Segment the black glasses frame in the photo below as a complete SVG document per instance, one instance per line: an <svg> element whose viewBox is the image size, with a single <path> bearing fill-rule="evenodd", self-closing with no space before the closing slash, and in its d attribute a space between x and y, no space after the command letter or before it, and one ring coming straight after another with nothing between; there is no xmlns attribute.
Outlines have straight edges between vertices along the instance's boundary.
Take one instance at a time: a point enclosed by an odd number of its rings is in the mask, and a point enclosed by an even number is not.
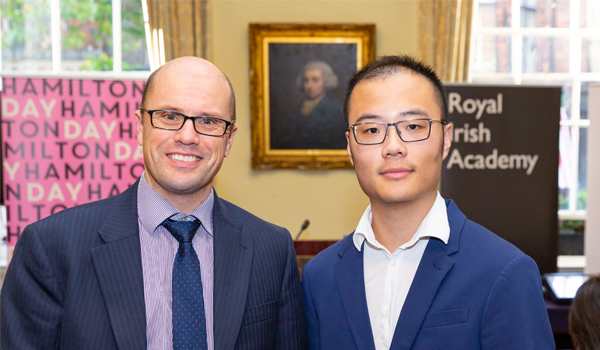
<svg viewBox="0 0 600 350"><path fill-rule="evenodd" d="M200 116L188 116L179 112L172 111L168 110L148 110L140 106L139 109L148 113L150 117L151 125L155 128L163 130L167 130L176 131L181 130L189 118L191 120L195 131L199 134L207 136L216 137L221 137L226 134L229 127L235 123L235 120L231 121L225 120L221 118L216 117ZM159 127L154 125L153 120L153 112L167 112L177 114L183 116L184 120L180 127L176 129L166 128ZM220 135L216 135L206 134L198 131L196 128L195 120L199 118L208 118L218 120L224 122L226 126L223 133Z"/></svg>
<svg viewBox="0 0 600 350"><path fill-rule="evenodd" d="M419 118L415 119L411 119L399 121L394 123L374 122L353 124L347 129L352 129L355 140L358 144L367 145L372 145L384 143L388 135L388 130L389 126L394 126L400 138L403 142L416 142L425 140L429 138L431 133L431 126L433 122L437 122L443 125L447 125L447 121ZM429 121L429 128L428 132L427 137L421 139L415 140L411 140L407 141L402 138L401 132L398 128L398 124L405 122L414 121L418 120L425 121ZM358 141L356 127L360 125L364 125L367 124L377 124L386 126L385 135L382 141L375 143L362 143Z"/></svg>

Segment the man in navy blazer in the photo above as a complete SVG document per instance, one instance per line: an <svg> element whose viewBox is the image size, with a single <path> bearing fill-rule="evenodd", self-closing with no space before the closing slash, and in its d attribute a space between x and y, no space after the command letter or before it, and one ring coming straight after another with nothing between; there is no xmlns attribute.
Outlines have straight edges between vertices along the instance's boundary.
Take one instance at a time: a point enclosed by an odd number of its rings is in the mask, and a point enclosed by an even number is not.
<svg viewBox="0 0 600 350"><path fill-rule="evenodd" d="M464 216L452 200L443 200L437 190L443 160L449 152L451 127L446 121L447 106L443 86L432 69L408 56L390 56L378 59L358 72L350 82L346 95L344 110L349 126L347 151L356 172L359 184L371 201L355 231L308 262L303 271L302 285L307 316L310 349L442 349L446 350L493 349L554 350L553 336L543 300L540 276L535 262L515 247Z"/></svg>
<svg viewBox="0 0 600 350"><path fill-rule="evenodd" d="M26 227L17 244L4 284L1 296L1 349L20 349L173 349L175 340L175 312L171 313L175 289L169 282L175 278L174 258L180 254L180 243L162 226L167 220L188 221L200 220L201 225L192 237L193 250L200 266L202 293L186 294L186 298L197 298L203 295L203 307L185 311L204 314L205 324L190 327L192 332L204 326L202 344L194 342L178 349L307 349L305 314L294 248L289 231L264 221L218 197L212 187L214 177L230 150L237 127L235 123L235 101L231 85L225 75L209 62L199 58L186 57L173 60L153 73L147 82L140 110L136 111L138 143L143 146L145 172L135 184L121 194L111 198L68 209Z"/></svg>

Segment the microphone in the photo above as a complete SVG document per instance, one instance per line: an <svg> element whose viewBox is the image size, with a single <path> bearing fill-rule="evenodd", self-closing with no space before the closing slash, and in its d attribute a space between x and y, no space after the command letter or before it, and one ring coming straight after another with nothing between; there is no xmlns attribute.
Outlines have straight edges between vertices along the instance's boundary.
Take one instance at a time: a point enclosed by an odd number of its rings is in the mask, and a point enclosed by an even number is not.
<svg viewBox="0 0 600 350"><path fill-rule="evenodd" d="M301 227L300 231L299 231L294 240L298 240L298 239L305 230L309 225L310 223L308 219L307 219L302 223Z"/></svg>

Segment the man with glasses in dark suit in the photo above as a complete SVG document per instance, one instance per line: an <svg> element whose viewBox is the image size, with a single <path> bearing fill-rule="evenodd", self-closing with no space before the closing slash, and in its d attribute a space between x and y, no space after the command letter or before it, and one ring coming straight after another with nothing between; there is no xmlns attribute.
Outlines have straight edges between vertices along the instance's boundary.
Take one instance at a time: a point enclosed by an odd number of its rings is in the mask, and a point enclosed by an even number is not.
<svg viewBox="0 0 600 350"><path fill-rule="evenodd" d="M306 326L296 259L291 237L288 231L264 221L218 197L213 188L213 180L230 151L236 131L234 93L228 79L217 67L200 58L186 57L171 61L153 73L147 81L140 109L136 113L138 143L143 147L145 171L136 183L120 195L63 211L26 227L17 244L2 290L1 349L220 349L307 349Z"/></svg>

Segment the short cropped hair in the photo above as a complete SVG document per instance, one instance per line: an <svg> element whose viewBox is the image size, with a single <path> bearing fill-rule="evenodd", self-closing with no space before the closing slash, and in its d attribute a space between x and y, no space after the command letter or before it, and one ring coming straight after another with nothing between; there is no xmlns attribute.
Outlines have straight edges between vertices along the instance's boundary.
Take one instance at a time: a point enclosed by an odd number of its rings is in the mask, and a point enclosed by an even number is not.
<svg viewBox="0 0 600 350"><path fill-rule="evenodd" d="M148 99L151 94L154 87L154 81L159 71L165 66L161 66L153 72L151 73L146 82L144 89L140 106L145 107ZM230 81L228 77L223 73L222 73L227 83L230 90L230 103L231 117L231 121L236 121L236 102L234 90Z"/></svg>
<svg viewBox="0 0 600 350"><path fill-rule="evenodd" d="M323 61L317 60L313 60L305 64L302 70L298 76L297 75L296 84L299 90L303 92L304 90L303 84L304 72L312 70L320 70L323 74L323 82L325 90L334 89L338 87L339 81L338 77L333 70L331 66L327 63Z"/></svg>
<svg viewBox="0 0 600 350"><path fill-rule="evenodd" d="M600 274L589 278L578 290L570 308L569 323L570 333L573 339L574 349L579 350L593 350L600 349Z"/></svg>
<svg viewBox="0 0 600 350"><path fill-rule="evenodd" d="M446 92L439 77L431 67L411 56L405 55L399 56L383 56L371 62L356 73L349 82L346 92L344 102L343 109L346 122L348 125L349 108L349 104L352 93L356 85L361 81L387 77L405 70L411 71L424 77L431 83L434 88L435 98L439 106L442 113L441 120L447 121L447 101Z"/></svg>

